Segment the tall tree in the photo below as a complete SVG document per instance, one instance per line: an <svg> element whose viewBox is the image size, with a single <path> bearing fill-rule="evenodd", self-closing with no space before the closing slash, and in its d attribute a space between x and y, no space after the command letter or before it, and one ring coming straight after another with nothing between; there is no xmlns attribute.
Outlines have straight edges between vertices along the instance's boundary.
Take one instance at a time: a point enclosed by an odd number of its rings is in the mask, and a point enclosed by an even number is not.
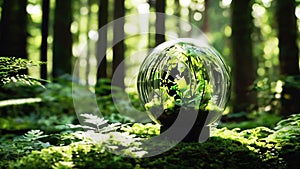
<svg viewBox="0 0 300 169"><path fill-rule="evenodd" d="M209 32L209 5L210 7L209 2L211 1L207 0L204 0L204 4L205 8L203 15L203 20L202 31L205 33Z"/></svg>
<svg viewBox="0 0 300 169"><path fill-rule="evenodd" d="M125 11L125 7L124 0L115 0L114 3L114 20L113 37L113 41L115 45L113 47L113 71L115 78L115 85L124 89L125 87L124 81L125 75L125 66L123 60L124 62L124 46L125 48L124 41L124 35L125 35L124 31L125 17L124 19ZM115 75L117 69L118 67L118 71Z"/></svg>
<svg viewBox="0 0 300 169"><path fill-rule="evenodd" d="M50 4L50 0L43 0L42 3L42 23L41 30L42 34L41 51L41 61L46 63L47 61L47 53L48 45L47 41L49 29L49 18ZM40 77L43 79L47 80L47 64L42 64L41 67Z"/></svg>
<svg viewBox="0 0 300 169"><path fill-rule="evenodd" d="M0 55L3 56L23 58L26 59L27 57L27 47L26 49L27 43L27 11L26 13L27 0L4 0L2 5L2 9L0 25Z"/></svg>
<svg viewBox="0 0 300 169"><path fill-rule="evenodd" d="M232 46L233 66L234 86L233 84L234 96L234 102L233 106L234 112L246 111L250 104L255 102L255 93L249 91L249 87L251 86L255 79L256 74L254 68L254 63L252 47L252 41L251 37L253 25L251 11L252 13L252 0L232 0L231 9L232 23L232 33L231 40Z"/></svg>
<svg viewBox="0 0 300 169"><path fill-rule="evenodd" d="M299 49L297 45L297 35L299 32L297 28L297 20L295 14L295 9L296 5L294 0L276 0L276 18L278 25L279 52L280 67L280 71L281 75L286 76L291 76L294 80L298 80L298 84L300 83L299 62ZM300 90L299 86L295 86L287 80L283 88L281 100L281 115L289 115L295 113L300 113L299 99L300 101Z"/></svg>
<svg viewBox="0 0 300 169"><path fill-rule="evenodd" d="M107 60L106 56L107 44L107 29L108 28L104 27L108 22L108 0L99 0L98 22L98 29L101 29L98 40L97 45L97 60L99 64L99 67L97 73L97 79L106 78L107 78Z"/></svg>
<svg viewBox="0 0 300 169"><path fill-rule="evenodd" d="M165 34L164 36L165 30L165 16L164 16L166 5L166 0L156 0L155 5L156 12L159 12L156 15L156 22L155 26L156 26L155 42L156 46L164 42L165 40Z"/></svg>
<svg viewBox="0 0 300 169"><path fill-rule="evenodd" d="M175 0L175 5L176 11L175 9L174 15L179 18L181 18L181 6L179 0ZM177 31L178 34L180 38L181 35L180 32L181 32L181 28L180 19L177 19L176 23Z"/></svg>
<svg viewBox="0 0 300 169"><path fill-rule="evenodd" d="M86 5L88 10L87 17L86 31L87 39L87 47L86 64L85 77L86 85L89 85L89 81L90 67L90 58L91 52L90 45L91 47L90 43L91 45L89 38L90 40L89 36L89 32L91 25L91 18L92 20L91 15L92 13L91 8L92 4L91 0L87 0L87 4Z"/></svg>
<svg viewBox="0 0 300 169"><path fill-rule="evenodd" d="M72 21L72 1L70 0L56 0L55 11L54 21L53 54L53 73L52 71L53 78L56 78L64 74L71 74L72 52L72 37L70 29Z"/></svg>

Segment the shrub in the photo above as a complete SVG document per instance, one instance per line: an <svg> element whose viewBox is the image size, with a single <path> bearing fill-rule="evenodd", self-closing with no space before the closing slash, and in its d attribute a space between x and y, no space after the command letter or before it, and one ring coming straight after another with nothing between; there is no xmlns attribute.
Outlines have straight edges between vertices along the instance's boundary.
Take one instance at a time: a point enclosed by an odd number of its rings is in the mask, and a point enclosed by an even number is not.
<svg viewBox="0 0 300 169"><path fill-rule="evenodd" d="M35 84L40 84L40 80L33 78L25 74L24 70L30 67L37 66L41 64L41 62L35 62L24 59L12 57L0 57L0 86L2 86L8 83L13 82L20 82L24 84L30 85Z"/></svg>

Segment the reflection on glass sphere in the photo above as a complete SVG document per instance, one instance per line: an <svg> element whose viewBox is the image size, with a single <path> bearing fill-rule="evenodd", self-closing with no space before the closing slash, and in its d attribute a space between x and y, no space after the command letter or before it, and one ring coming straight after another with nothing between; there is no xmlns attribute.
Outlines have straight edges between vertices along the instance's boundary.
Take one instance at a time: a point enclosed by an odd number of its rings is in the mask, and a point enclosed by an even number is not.
<svg viewBox="0 0 300 169"><path fill-rule="evenodd" d="M224 62L219 53L210 47L197 45L191 41L184 39L179 39L176 41L168 41L156 47L145 59L140 68L138 79L138 90L141 101L143 102L148 114L152 120L164 126L171 126L174 121L176 120L178 113L182 112L186 113L190 111L196 111L199 115L196 122L202 121L202 125L211 125L219 120L229 98L230 80L229 69Z"/></svg>

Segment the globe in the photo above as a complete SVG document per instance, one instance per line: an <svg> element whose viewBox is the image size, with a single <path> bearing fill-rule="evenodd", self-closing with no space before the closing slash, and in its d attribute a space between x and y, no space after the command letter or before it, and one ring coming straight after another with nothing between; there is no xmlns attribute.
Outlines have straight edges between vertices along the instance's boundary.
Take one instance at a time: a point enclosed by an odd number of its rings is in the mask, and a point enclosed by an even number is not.
<svg viewBox="0 0 300 169"><path fill-rule="evenodd" d="M191 129L184 140L191 141L195 141L199 139L202 129L208 126L213 126L217 125L229 99L230 93L230 77L229 68L225 63L222 57L213 47L197 43L192 39L177 39L165 42L156 47L152 51L145 59L140 68L137 83L139 96L150 118L155 122L161 125L161 132L168 130L178 118L184 118L181 123L176 123L179 129L186 127L190 127Z"/></svg>

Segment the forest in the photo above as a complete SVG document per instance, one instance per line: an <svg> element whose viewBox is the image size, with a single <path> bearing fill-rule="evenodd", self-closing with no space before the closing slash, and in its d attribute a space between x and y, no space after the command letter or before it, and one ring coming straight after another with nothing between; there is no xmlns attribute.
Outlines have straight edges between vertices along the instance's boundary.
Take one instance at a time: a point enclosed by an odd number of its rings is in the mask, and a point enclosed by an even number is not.
<svg viewBox="0 0 300 169"><path fill-rule="evenodd" d="M20 168L24 169L45 168L63 169L68 168L132 168L139 169L162 168L170 169L193 168L205 169L210 168L246 169L259 168L298 169L300 165L300 51L300 0L92 0L0 0L0 168Z"/></svg>

